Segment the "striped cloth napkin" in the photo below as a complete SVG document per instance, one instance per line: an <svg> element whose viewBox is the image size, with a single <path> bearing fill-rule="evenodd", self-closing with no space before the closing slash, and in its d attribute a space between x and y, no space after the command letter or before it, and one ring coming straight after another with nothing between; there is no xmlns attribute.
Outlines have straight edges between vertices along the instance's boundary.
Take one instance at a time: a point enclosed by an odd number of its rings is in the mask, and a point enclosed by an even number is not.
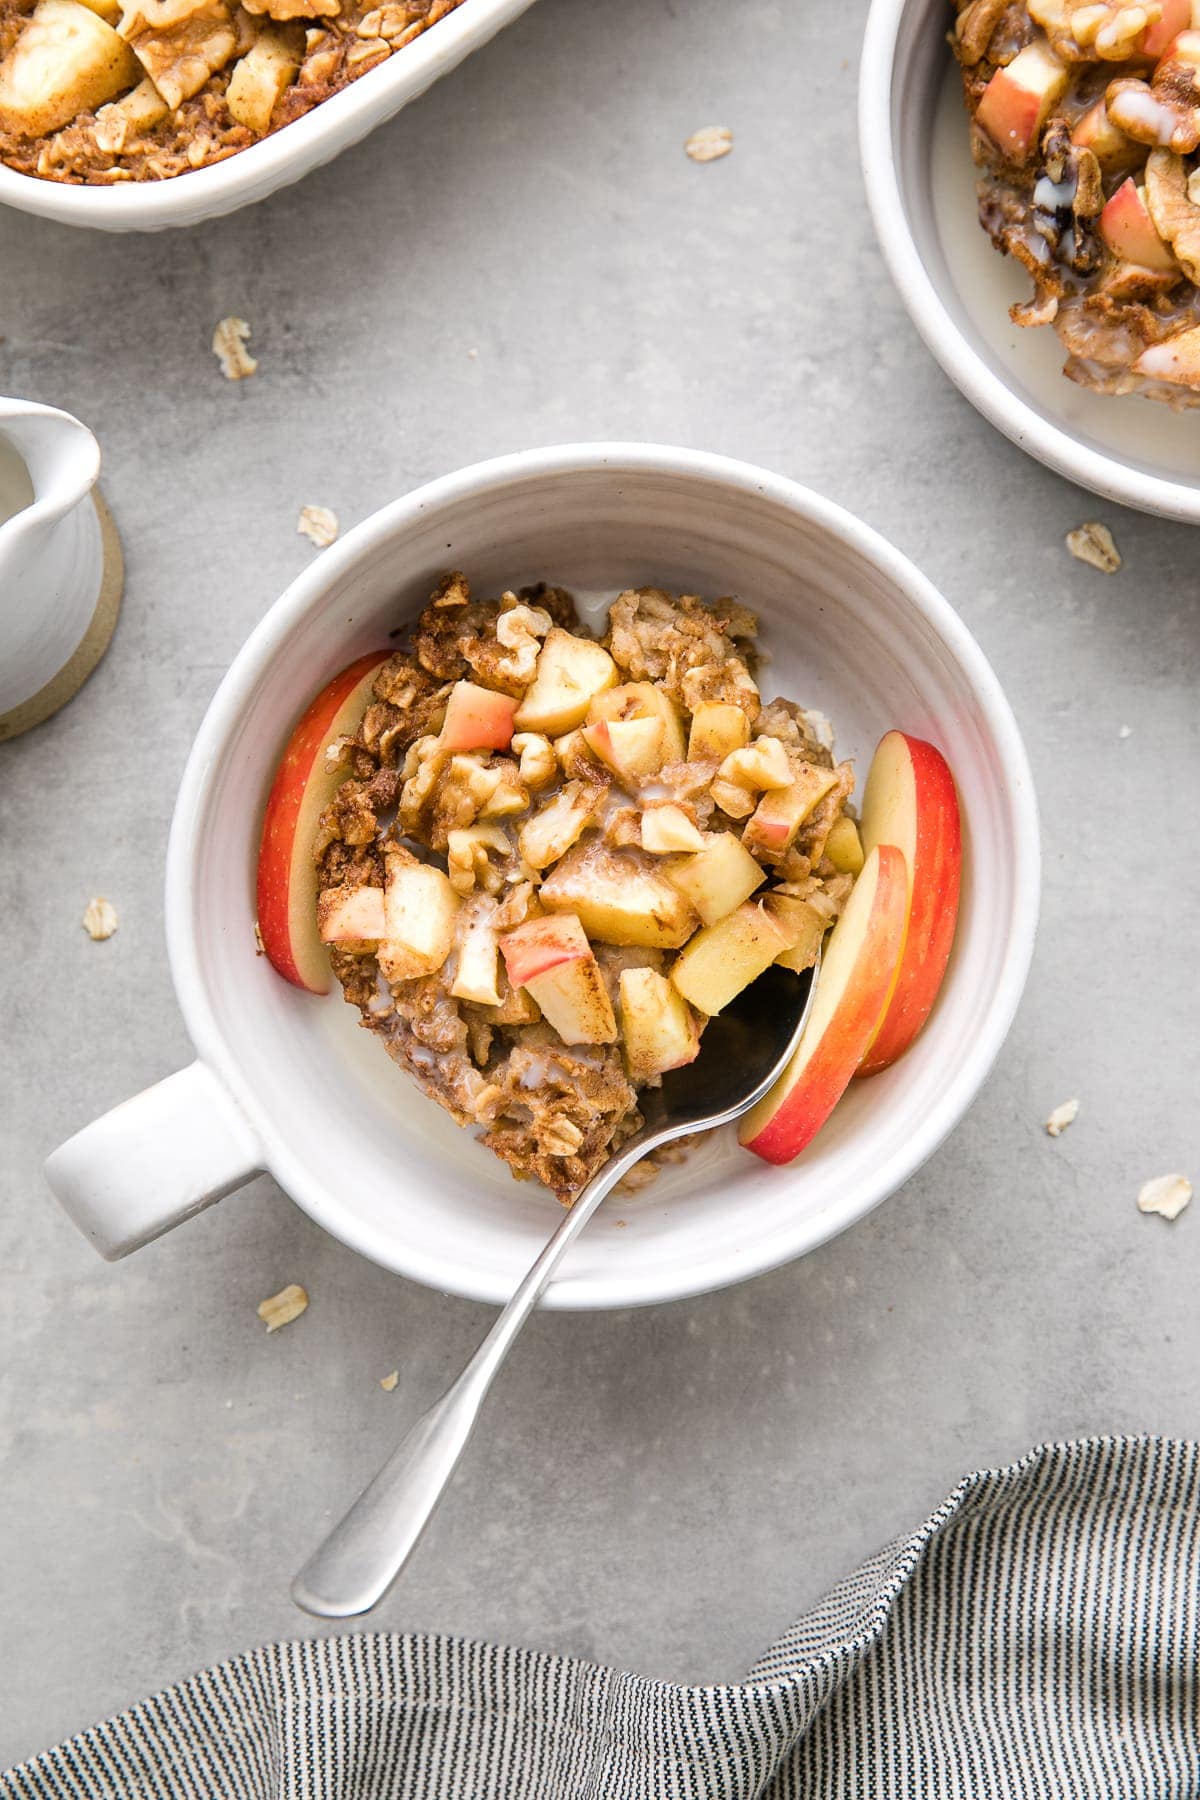
<svg viewBox="0 0 1200 1800"><path fill-rule="evenodd" d="M1106 1438L1040 1448L1008 1468L970 1474L913 1534L888 1546L796 1624L742 1682L705 1688L672 1685L562 1657L425 1636L356 1635L267 1646L194 1677L0 1777L3 1800L467 1800L852 1800L1010 1800L1196 1800L1200 1793L1200 1446L1159 1440Z"/></svg>

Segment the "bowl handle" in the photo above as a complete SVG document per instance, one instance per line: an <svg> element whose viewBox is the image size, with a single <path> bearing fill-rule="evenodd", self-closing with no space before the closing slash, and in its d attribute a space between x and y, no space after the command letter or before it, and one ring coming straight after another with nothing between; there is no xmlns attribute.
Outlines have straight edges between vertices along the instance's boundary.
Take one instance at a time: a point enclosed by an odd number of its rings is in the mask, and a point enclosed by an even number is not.
<svg viewBox="0 0 1200 1800"><path fill-rule="evenodd" d="M204 1063L198 1061L104 1114L53 1152L44 1166L47 1182L72 1221L106 1260L119 1260L236 1189L264 1166L263 1148L222 1083Z"/></svg>

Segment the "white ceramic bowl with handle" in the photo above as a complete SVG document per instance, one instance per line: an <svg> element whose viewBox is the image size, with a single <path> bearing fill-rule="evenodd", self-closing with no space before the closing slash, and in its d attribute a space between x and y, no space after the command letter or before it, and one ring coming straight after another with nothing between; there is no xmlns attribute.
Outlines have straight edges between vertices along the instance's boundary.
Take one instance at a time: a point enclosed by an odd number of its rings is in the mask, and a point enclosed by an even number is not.
<svg viewBox="0 0 1200 1800"><path fill-rule="evenodd" d="M859 85L860 148L867 195L882 250L901 297L926 345L961 391L993 425L1045 465L1100 495L1148 512L1190 522L1200 521L1200 417L1140 398L1099 396L1067 380L1061 372L1066 353L1052 328L1020 329L1007 316L1011 303L1030 297L1032 283L1018 265L995 250L977 221L976 172L970 153L967 117L946 36L954 16L949 0L873 0L865 34Z"/></svg>
<svg viewBox="0 0 1200 1800"><path fill-rule="evenodd" d="M383 62L294 122L223 161L161 181L126 182L110 186L72 185L25 175L0 163L0 203L63 223L111 231L147 231L198 224L264 198L334 158L392 116L528 8L533 0L463 0L462 4Z"/></svg>
<svg viewBox="0 0 1200 1800"><path fill-rule="evenodd" d="M266 1168L318 1223L374 1261L436 1288L497 1303L508 1297L556 1221L556 1201L510 1173L395 1067L337 992L321 1000L287 985L255 951L255 865L263 802L284 742L310 697L352 659L382 644L422 607L442 570L461 567L481 594L548 578L592 605L649 582L711 598L733 593L760 612L766 687L826 712L862 769L884 729L897 725L941 745L959 781L967 849L958 936L946 983L924 1034L892 1070L854 1086L810 1149L787 1169L761 1163L726 1133L712 1134L643 1193L612 1199L571 1253L546 1302L563 1308L615 1308L701 1293L782 1263L841 1231L894 1191L938 1145L970 1104L1007 1032L1029 967L1039 895L1038 825L1030 772L1014 720L987 662L952 608L895 549L841 509L783 478L718 456L653 446L587 445L539 450L484 463L436 481L377 513L323 554L268 612L225 676L202 725L182 782L168 853L166 912L171 971L199 1061L82 1131L49 1159L49 1183L103 1255L121 1256Z"/></svg>

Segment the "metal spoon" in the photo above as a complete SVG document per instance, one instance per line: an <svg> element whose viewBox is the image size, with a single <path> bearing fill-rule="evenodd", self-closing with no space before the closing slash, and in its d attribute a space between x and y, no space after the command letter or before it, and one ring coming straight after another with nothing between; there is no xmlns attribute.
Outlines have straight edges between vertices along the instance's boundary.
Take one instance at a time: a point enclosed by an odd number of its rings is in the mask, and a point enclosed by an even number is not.
<svg viewBox="0 0 1200 1800"><path fill-rule="evenodd" d="M647 1152L678 1137L711 1129L741 1117L770 1088L794 1052L808 1018L816 985L816 967L799 975L774 964L707 1025L697 1060L664 1076L661 1088L644 1091L639 1102L646 1121L580 1193L455 1384L409 1431L394 1453L298 1575L291 1590L298 1605L316 1615L339 1618L365 1613L379 1602L403 1569L463 1452L492 1382L565 1252L611 1189Z"/></svg>

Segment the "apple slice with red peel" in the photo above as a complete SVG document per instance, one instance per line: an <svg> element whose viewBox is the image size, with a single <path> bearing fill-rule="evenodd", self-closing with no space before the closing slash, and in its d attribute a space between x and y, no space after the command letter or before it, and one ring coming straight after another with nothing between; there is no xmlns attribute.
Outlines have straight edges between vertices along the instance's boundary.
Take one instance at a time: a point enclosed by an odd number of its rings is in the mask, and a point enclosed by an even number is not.
<svg viewBox="0 0 1200 1800"><path fill-rule="evenodd" d="M257 868L257 920L263 947L274 969L292 984L318 994L328 992L332 980L328 957L319 937L316 915L317 880L312 854L320 816L345 778L345 768L328 768L324 750L337 738L355 733L371 700L375 673L393 652L382 649L360 658L341 672L316 696L295 726L274 777L265 808Z"/></svg>
<svg viewBox="0 0 1200 1800"><path fill-rule="evenodd" d="M891 844L903 851L910 886L904 947L889 1003L857 1072L863 1076L879 1072L903 1053L923 1027L941 986L954 938L959 900L961 861L961 818L953 776L941 752L925 741L896 730L886 733L876 751L865 783L861 832L864 850Z"/></svg>
<svg viewBox="0 0 1200 1800"><path fill-rule="evenodd" d="M510 985L525 988L532 996L547 1021L567 1045L616 1042L617 1032L613 1008L598 964L578 917L564 914L527 921L499 939Z"/></svg>
<svg viewBox="0 0 1200 1800"><path fill-rule="evenodd" d="M811 1142L845 1091L887 1005L902 952L908 897L908 879L903 852L891 844L874 847L832 932L825 951L809 1020L797 1051L775 1087L746 1115L739 1128L739 1142L774 1165L788 1163Z"/></svg>
<svg viewBox="0 0 1200 1800"><path fill-rule="evenodd" d="M1099 217L1099 231L1111 251L1123 260L1154 272L1176 271L1178 267L1170 248L1158 234L1147 205L1144 191L1129 177L1120 185L1104 207Z"/></svg>
<svg viewBox="0 0 1200 1800"><path fill-rule="evenodd" d="M1067 87L1068 71L1043 40L1036 40L1022 48L1012 62L998 69L987 84L975 115L975 123L1010 162L1024 165L1037 147L1043 125Z"/></svg>
<svg viewBox="0 0 1200 1800"><path fill-rule="evenodd" d="M439 740L440 747L449 753L476 749L506 750L511 744L518 701L511 696L481 687L469 681L460 680L453 686Z"/></svg>

